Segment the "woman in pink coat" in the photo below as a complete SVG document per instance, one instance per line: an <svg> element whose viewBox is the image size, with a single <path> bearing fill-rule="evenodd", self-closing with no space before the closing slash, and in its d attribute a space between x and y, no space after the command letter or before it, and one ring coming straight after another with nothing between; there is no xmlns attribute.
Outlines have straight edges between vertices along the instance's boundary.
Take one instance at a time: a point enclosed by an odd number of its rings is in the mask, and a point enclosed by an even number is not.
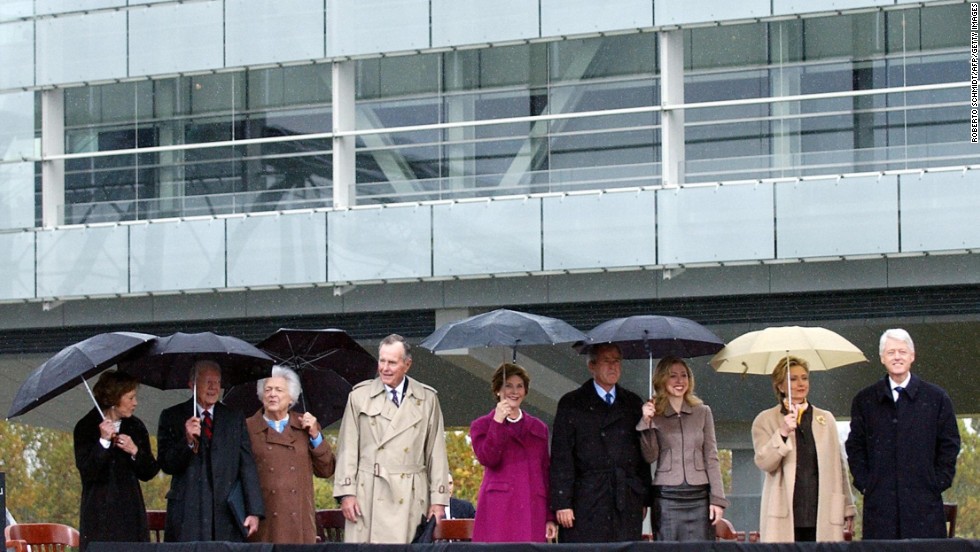
<svg viewBox="0 0 980 552"><path fill-rule="evenodd" d="M477 542L544 542L555 539L557 532L554 513L549 509L549 475L548 428L542 421L522 411L520 407L529 390L530 379L525 369L513 363L503 363L495 372L491 380L492 392L498 401L495 410L471 423L471 438L475 455L486 470L478 496L472 541Z"/></svg>

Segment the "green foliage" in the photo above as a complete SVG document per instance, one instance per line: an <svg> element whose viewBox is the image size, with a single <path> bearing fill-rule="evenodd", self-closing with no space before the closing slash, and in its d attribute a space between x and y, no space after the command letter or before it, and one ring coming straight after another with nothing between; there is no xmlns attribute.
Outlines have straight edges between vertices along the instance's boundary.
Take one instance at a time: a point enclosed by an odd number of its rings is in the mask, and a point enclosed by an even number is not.
<svg viewBox="0 0 980 552"><path fill-rule="evenodd" d="M448 461L453 476L455 497L472 501L476 506L476 499L483 478L484 468L477 460L473 451L468 427L457 427L446 429L446 442Z"/></svg>
<svg viewBox="0 0 980 552"><path fill-rule="evenodd" d="M944 502L955 502L958 506L956 536L973 539L980 538L980 433L980 422L976 419L969 420L959 419L958 423L962 444L957 463L957 470L953 486L944 493Z"/></svg>
<svg viewBox="0 0 980 552"><path fill-rule="evenodd" d="M72 436L66 433L9 422L0 422L0 469L6 472L7 492L7 506L19 522L55 522L77 526L80 500L80 478L75 467Z"/></svg>

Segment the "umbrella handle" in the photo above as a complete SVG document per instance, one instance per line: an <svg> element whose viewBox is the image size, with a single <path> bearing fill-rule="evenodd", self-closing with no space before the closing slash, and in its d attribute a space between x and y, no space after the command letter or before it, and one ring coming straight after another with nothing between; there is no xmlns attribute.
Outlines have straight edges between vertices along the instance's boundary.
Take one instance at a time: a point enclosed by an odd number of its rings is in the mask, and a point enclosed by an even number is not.
<svg viewBox="0 0 980 552"><path fill-rule="evenodd" d="M792 403L791 383L791 379L789 365L789 352L787 349L785 360L785 377L787 397L788 402L791 408L793 401Z"/></svg>
<svg viewBox="0 0 980 552"><path fill-rule="evenodd" d="M653 359L652 352L648 350L648 370L649 374L648 387L648 397L652 398L654 397L653 390Z"/></svg>
<svg viewBox="0 0 980 552"><path fill-rule="evenodd" d="M93 393L87 382L84 377L80 377L85 388L96 407L96 409L99 413L102 419L105 420L105 416L100 406L95 398Z"/></svg>

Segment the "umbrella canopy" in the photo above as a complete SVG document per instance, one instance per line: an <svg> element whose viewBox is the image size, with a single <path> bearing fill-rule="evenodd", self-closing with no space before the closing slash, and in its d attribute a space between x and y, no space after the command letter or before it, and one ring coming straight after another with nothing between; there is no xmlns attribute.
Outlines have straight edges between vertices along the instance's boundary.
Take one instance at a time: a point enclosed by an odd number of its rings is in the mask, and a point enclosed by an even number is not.
<svg viewBox="0 0 980 552"><path fill-rule="evenodd" d="M121 361L141 353L157 338L153 335L133 332L110 332L96 335L64 348L33 371L18 390L7 415L8 419L28 412Z"/></svg>
<svg viewBox="0 0 980 552"><path fill-rule="evenodd" d="M343 330L337 329L283 329L278 330L255 346L268 354L278 363L287 365L297 370L311 368L335 372L352 385L373 377L377 369L377 361L373 356Z"/></svg>
<svg viewBox="0 0 980 552"><path fill-rule="evenodd" d="M771 374L777 363L788 356L793 356L803 359L808 363L810 371L826 370L860 362L867 362L866 357L858 348L846 339L833 331L819 327L773 327L744 334L733 340L711 359L710 364L719 372L762 374Z"/></svg>
<svg viewBox="0 0 980 552"><path fill-rule="evenodd" d="M593 346L608 343L613 343L619 346L624 359L648 359L649 380L648 385L649 396L653 396L653 358L662 358L671 355L686 358L714 354L724 347L724 342L715 334L697 322L681 317L654 315L638 315L629 317L613 319L600 324L587 333L588 339L575 344L575 348L582 354L588 353Z"/></svg>
<svg viewBox="0 0 980 552"><path fill-rule="evenodd" d="M592 346L605 343L614 343L619 346L624 359L662 358L671 355L686 358L701 356L716 353L724 347L724 341L712 332L697 322L680 317L653 315L638 315L609 320L600 324L587 333L587 339L576 344L575 348L581 353L587 353Z"/></svg>
<svg viewBox="0 0 980 552"><path fill-rule="evenodd" d="M710 364L719 372L725 372L747 374L771 374L782 359L792 356L802 359L807 362L810 371L822 371L860 362L867 362L866 357L858 348L846 339L833 331L819 327L773 327L747 333L731 341L711 359Z"/></svg>
<svg viewBox="0 0 980 552"><path fill-rule="evenodd" d="M505 309L498 309L493 311L443 325L421 342L420 346L433 351L473 347L507 346L512 348L515 360L517 347L523 345L541 345L576 342L586 339L585 334L559 319Z"/></svg>
<svg viewBox="0 0 980 552"><path fill-rule="evenodd" d="M186 389L195 363L199 360L210 360L218 363L222 369L222 386L227 388L237 384L258 379L269 375L274 360L256 347L238 338L206 332L189 334L179 332L159 339L142 355L119 365L123 370L137 377L145 384L161 389Z"/></svg>
<svg viewBox="0 0 980 552"><path fill-rule="evenodd" d="M311 412L317 419L321 426L325 427L342 418L348 395L352 389L352 384L334 371L309 368L297 372L304 392L290 410L300 412ZM233 387L226 392L223 401L226 405L233 407L250 416L263 407L258 395L255 383L243 383Z"/></svg>
<svg viewBox="0 0 980 552"><path fill-rule="evenodd" d="M291 409L302 412L310 411L324 428L342 417L348 395L353 385L374 376L377 370L377 360L345 332L338 329L280 329L256 345L280 363L297 371L304 391ZM229 389L224 398L224 403L239 409L248 416L261 408L256 386L249 384L242 384Z"/></svg>

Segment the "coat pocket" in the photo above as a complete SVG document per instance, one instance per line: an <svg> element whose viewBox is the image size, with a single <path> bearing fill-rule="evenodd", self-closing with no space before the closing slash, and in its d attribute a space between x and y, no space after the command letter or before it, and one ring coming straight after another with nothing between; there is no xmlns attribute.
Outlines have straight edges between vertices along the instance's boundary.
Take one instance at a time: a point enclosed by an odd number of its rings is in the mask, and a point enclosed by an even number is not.
<svg viewBox="0 0 980 552"><path fill-rule="evenodd" d="M486 488L487 492L502 492L507 493L511 492L512 487L511 483L503 481L492 481L488 482Z"/></svg>
<svg viewBox="0 0 980 552"><path fill-rule="evenodd" d="M846 505L846 496L842 493L833 493L830 503L829 519L829 523L833 525L843 525Z"/></svg>
<svg viewBox="0 0 980 552"><path fill-rule="evenodd" d="M692 460L694 466L697 471L702 471L702 472L706 470L703 452L700 448L698 448L691 451Z"/></svg>
<svg viewBox="0 0 980 552"><path fill-rule="evenodd" d="M659 473L667 472L671 471L672 465L672 450L669 448L663 449L662 447L659 457L657 461L657 466L656 470L658 474Z"/></svg>

